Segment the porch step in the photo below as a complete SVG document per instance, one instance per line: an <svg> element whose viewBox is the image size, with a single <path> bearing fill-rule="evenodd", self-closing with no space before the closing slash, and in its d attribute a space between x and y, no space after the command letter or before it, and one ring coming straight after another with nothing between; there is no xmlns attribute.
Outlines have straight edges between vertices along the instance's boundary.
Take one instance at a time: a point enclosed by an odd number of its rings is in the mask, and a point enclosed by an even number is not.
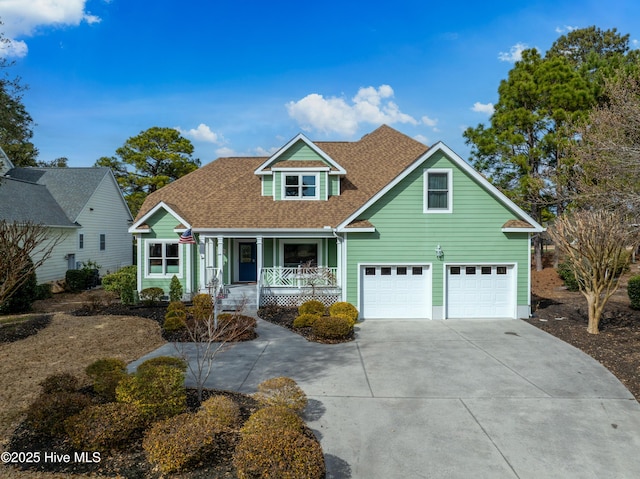
<svg viewBox="0 0 640 479"><path fill-rule="evenodd" d="M225 297L218 300L218 305L221 310L229 310L233 311L237 310L240 306L244 306L245 311L250 310L257 310L256 295L256 285L229 285L225 287Z"/></svg>

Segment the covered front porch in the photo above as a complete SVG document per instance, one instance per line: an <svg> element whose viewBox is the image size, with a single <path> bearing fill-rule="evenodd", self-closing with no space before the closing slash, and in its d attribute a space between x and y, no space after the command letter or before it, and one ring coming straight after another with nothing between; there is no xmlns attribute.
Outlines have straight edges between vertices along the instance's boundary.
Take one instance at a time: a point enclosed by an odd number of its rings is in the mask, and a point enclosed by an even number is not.
<svg viewBox="0 0 640 479"><path fill-rule="evenodd" d="M199 233L199 277L200 291L216 297L224 307L231 309L241 300L233 295L242 290L242 299L246 307L259 307L269 305L294 306L314 297L328 305L343 298L343 238L329 229L320 233L292 236L279 234L265 235L232 234L222 235Z"/></svg>

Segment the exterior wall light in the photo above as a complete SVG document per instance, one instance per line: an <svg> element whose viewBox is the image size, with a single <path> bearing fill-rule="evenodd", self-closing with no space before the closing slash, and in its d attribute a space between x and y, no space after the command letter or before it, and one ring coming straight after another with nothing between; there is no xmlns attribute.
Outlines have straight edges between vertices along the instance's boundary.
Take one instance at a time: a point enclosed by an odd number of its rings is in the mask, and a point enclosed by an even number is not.
<svg viewBox="0 0 640 479"><path fill-rule="evenodd" d="M444 252L441 247L440 244L438 244L435 250L436 254L436 256L439 260L443 259L444 256Z"/></svg>

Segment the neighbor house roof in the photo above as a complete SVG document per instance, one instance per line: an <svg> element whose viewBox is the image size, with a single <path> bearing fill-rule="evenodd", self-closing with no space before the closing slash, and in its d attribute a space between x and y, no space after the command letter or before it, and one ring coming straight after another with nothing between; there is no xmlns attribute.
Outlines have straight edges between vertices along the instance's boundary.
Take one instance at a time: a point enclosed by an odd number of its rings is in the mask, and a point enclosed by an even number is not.
<svg viewBox="0 0 640 479"><path fill-rule="evenodd" d="M341 194L329 197L327 201L274 201L271 196L262 196L260 178L255 172L261 167L266 168L272 166L267 157L246 157L220 158L158 190L147 197L137 217L138 222L161 202L170 205L195 229L321 229L327 226L334 227L364 204L386 185L428 150L427 146L387 126L382 126L355 142L314 142L315 146L348 173L341 180Z"/></svg>
<svg viewBox="0 0 640 479"><path fill-rule="evenodd" d="M101 167L97 168L12 168L5 176L23 181L45 186L55 200L71 221L75 222L83 209L106 175L110 173L109 168Z"/></svg>
<svg viewBox="0 0 640 479"><path fill-rule="evenodd" d="M46 186L2 176L0 180L0 219L13 223L29 222L59 227L77 227L78 225L71 221L60 206L55 200Z"/></svg>

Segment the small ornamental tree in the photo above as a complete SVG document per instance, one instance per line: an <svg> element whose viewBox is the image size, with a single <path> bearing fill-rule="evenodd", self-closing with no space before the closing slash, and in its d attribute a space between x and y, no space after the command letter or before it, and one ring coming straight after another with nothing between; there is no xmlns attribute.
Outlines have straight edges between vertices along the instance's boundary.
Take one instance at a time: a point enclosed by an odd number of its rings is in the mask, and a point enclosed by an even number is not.
<svg viewBox="0 0 640 479"><path fill-rule="evenodd" d="M629 224L621 213L599 210L586 210L570 214L566 214L557 218L549 233L557 248L570 264L581 293L585 296L588 306L588 324L587 331L592 334L599 334L599 322L605 305L618 288L620 267L628 258L626 249L637 241L638 231Z"/></svg>

